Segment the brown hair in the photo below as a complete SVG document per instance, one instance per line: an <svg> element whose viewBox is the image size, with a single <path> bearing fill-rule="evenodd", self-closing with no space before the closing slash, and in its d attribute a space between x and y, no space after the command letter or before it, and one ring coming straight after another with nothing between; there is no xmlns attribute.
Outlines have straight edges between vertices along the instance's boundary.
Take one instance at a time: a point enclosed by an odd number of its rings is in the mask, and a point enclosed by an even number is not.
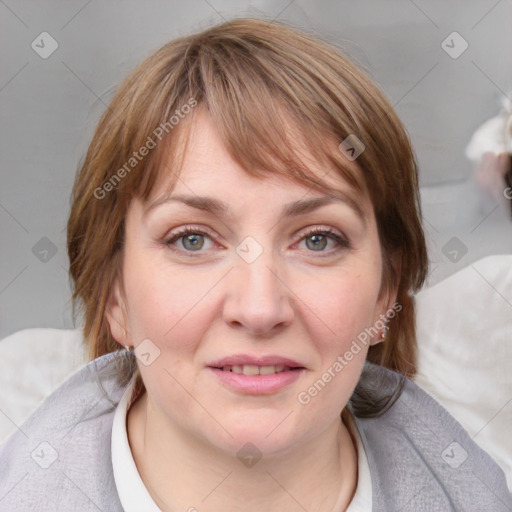
<svg viewBox="0 0 512 512"><path fill-rule="evenodd" d="M397 301L403 309L390 321L386 341L369 348L368 360L411 377L416 370L416 349L414 299L410 294L422 287L427 269L427 254L421 222L416 161L403 126L385 97L367 76L334 45L283 23L252 19L236 19L166 44L147 58L125 79L99 122L73 189L71 210L67 230L70 273L74 283L73 310L79 302L84 311L84 336L92 359L121 348L111 335L104 311L116 277L120 276L124 235L124 221L131 198L136 194L147 200L167 161L176 162L186 146L186 135L198 110L205 109L211 117L233 159L249 174L262 177L267 173L277 173L319 190L330 189L307 165L296 148L298 139L291 140L288 122L292 121L304 149L331 172L343 178L356 189L368 193L373 203L383 255L383 291L398 286ZM354 134L366 148L357 158L358 172L337 145Z"/></svg>

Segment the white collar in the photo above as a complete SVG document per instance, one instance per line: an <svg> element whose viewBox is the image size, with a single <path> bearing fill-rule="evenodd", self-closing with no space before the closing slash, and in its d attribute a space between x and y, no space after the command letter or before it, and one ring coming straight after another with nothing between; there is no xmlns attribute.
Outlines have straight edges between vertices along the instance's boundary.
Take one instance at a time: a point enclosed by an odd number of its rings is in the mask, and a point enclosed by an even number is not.
<svg viewBox="0 0 512 512"><path fill-rule="evenodd" d="M135 384L135 377L133 377L122 397L115 411L113 422L111 447L113 472L116 486L120 501L125 512L161 512L161 510L155 503L146 488L138 472L128 441L126 422L128 403L132 396L133 389Z"/></svg>
<svg viewBox="0 0 512 512"><path fill-rule="evenodd" d="M345 512L372 512L372 498L373 494L370 470L368 461L365 449L354 418L351 411L347 408L347 415L348 420L346 426L356 440L356 445L358 461L358 478L356 491L350 503Z"/></svg>

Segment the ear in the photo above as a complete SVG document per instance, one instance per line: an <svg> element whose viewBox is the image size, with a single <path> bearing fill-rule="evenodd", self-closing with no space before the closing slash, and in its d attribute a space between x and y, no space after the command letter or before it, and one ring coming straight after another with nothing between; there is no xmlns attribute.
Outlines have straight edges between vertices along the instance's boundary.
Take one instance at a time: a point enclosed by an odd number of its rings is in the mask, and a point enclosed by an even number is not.
<svg viewBox="0 0 512 512"><path fill-rule="evenodd" d="M402 308L401 304L397 304L398 289L400 284L401 266L401 259L398 255L394 255L389 259L392 269L391 274L387 280L383 278L381 286L381 291L376 305L374 319L374 326L379 329L380 335L373 338L370 344L373 346L384 341L389 322Z"/></svg>
<svg viewBox="0 0 512 512"><path fill-rule="evenodd" d="M108 299L105 313L112 337L119 343L124 346L131 344L127 322L127 311L118 276L116 278Z"/></svg>

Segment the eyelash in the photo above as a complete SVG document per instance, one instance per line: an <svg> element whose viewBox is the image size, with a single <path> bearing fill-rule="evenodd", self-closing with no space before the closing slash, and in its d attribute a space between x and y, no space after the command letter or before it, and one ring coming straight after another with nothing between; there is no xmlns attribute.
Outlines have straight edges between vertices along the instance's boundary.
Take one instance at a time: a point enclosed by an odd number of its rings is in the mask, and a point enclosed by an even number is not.
<svg viewBox="0 0 512 512"><path fill-rule="evenodd" d="M320 257L329 256L343 249L350 249L351 247L350 241L329 228L312 228L303 233L299 241L299 242L314 235L321 235L326 236L337 243L338 247L330 251L326 251L323 255L324 251L318 251ZM202 228L194 228L193 226L189 226L175 233L169 238L162 243L170 249L181 254L185 254L190 257L198 257L203 251L189 251L175 248L172 245L181 238L192 234L206 236L213 239L213 234ZM313 253L316 251L307 251Z"/></svg>

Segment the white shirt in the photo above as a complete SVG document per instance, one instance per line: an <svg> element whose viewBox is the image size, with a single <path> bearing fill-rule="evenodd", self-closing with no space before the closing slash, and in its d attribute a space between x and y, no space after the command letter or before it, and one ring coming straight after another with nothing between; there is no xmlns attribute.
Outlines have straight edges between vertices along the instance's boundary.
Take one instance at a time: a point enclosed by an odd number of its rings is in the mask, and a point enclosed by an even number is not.
<svg viewBox="0 0 512 512"><path fill-rule="evenodd" d="M135 382L134 377L128 386L119 403L114 414L111 443L113 472L118 495L125 512L161 512L161 510L155 503L146 488L139 474L129 445L126 424L126 419L129 400L130 400ZM349 419L347 427L355 438L357 442L358 464L358 481L355 495L345 512L372 512L372 492L371 477L366 453L354 420L351 415L347 415Z"/></svg>
<svg viewBox="0 0 512 512"><path fill-rule="evenodd" d="M366 452L354 419L349 410L347 415L348 421L346 425L352 435L356 440L356 445L358 461L358 478L356 490L353 498L345 512L372 512L372 486L370 470Z"/></svg>

